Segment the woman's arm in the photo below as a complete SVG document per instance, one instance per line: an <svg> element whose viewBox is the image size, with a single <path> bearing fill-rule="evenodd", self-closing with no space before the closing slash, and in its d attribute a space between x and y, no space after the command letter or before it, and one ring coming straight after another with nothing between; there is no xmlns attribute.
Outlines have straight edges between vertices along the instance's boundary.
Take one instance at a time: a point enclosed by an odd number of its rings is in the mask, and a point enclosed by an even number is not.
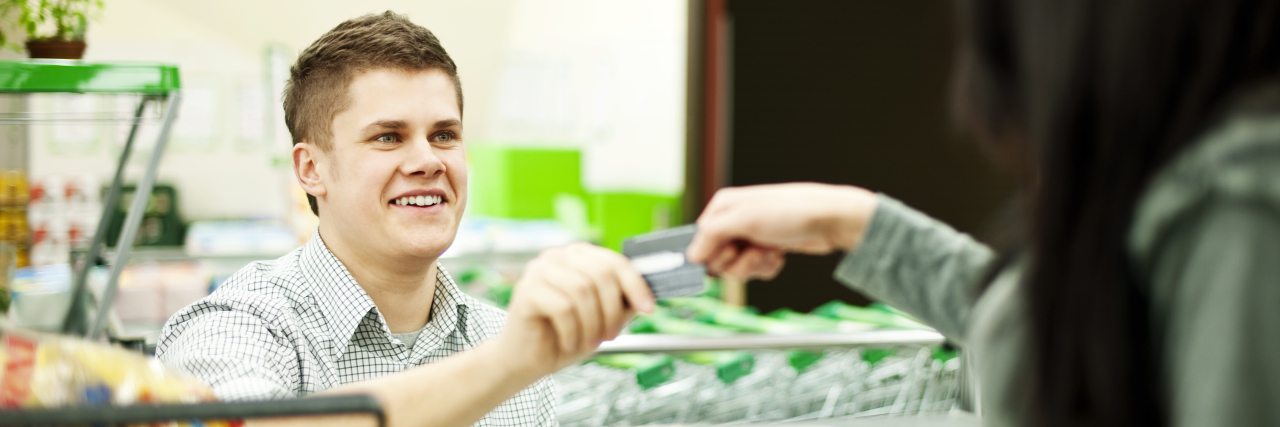
<svg viewBox="0 0 1280 427"><path fill-rule="evenodd" d="M847 254L838 265L834 275L837 280L868 295L913 315L958 343L963 344L970 314L978 293L975 288L995 257L992 250L968 236L889 197L880 194L877 208L858 249Z"/></svg>
<svg viewBox="0 0 1280 427"><path fill-rule="evenodd" d="M771 279L782 269L782 254L789 252L822 254L840 251L850 252L834 274L838 280L918 317L955 341L963 341L969 312L975 300L972 286L988 268L995 256L990 249L965 235L890 198L857 187L801 183L769 185L725 189L718 192L698 221L699 231L687 253L692 261L705 263L711 272L744 278Z"/></svg>

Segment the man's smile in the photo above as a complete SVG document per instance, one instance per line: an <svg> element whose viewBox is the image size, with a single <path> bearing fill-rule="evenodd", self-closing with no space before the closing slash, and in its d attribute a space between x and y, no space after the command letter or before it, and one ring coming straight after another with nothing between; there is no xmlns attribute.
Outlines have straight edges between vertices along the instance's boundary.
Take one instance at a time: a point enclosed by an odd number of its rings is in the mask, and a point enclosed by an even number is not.
<svg viewBox="0 0 1280 427"><path fill-rule="evenodd" d="M403 205L424 207L431 206L442 203L443 199L441 196L420 196L411 196L403 197L393 200L392 203L398 205Z"/></svg>
<svg viewBox="0 0 1280 427"><path fill-rule="evenodd" d="M387 202L392 207L420 212L425 212L441 210L448 204L449 200L444 191L440 188L425 190L414 190L403 193Z"/></svg>

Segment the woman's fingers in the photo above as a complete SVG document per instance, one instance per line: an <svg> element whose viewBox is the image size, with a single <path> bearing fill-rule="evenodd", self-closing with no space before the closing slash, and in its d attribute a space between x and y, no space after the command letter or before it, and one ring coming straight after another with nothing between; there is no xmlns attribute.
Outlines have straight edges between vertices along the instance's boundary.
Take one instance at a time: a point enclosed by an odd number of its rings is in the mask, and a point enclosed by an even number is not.
<svg viewBox="0 0 1280 427"><path fill-rule="evenodd" d="M744 233L749 234L752 228L749 216L739 214L730 207L724 207L724 214L704 215L699 218L697 231L692 241L686 250L686 256L691 262L710 265L720 254L724 247L738 245L744 242Z"/></svg>
<svg viewBox="0 0 1280 427"><path fill-rule="evenodd" d="M756 246L751 246L742 251L741 255L736 258L725 267L723 274L728 276L747 279L771 280L778 274L782 266L783 251Z"/></svg>
<svg viewBox="0 0 1280 427"><path fill-rule="evenodd" d="M848 251L855 248L877 205L877 196L869 191L855 187L810 183L788 183L722 189L716 193L698 220L698 230L687 252L690 260L711 265L717 261L717 253L725 246L738 242L788 251L812 254L824 254L836 251Z"/></svg>
<svg viewBox="0 0 1280 427"><path fill-rule="evenodd" d="M741 255L741 248L733 244L729 244L721 246L712 252L705 264L706 268L711 272L715 274L720 274L724 272L729 265Z"/></svg>

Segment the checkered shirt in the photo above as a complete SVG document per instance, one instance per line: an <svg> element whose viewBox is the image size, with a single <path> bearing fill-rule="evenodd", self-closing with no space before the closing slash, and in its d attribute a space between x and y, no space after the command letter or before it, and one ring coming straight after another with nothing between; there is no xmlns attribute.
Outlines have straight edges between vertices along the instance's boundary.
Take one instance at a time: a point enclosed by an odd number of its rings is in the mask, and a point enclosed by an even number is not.
<svg viewBox="0 0 1280 427"><path fill-rule="evenodd" d="M411 349L393 336L377 307L344 266L325 245L317 232L304 246L276 260L254 262L237 272L213 293L176 313L163 327L156 354L163 362L192 374L211 387L222 401L300 397L344 384L380 377L441 359L466 350L498 334L505 322L506 313L462 293L444 267L439 267L430 320ZM557 426L551 380L545 377L492 410L475 426Z"/></svg>

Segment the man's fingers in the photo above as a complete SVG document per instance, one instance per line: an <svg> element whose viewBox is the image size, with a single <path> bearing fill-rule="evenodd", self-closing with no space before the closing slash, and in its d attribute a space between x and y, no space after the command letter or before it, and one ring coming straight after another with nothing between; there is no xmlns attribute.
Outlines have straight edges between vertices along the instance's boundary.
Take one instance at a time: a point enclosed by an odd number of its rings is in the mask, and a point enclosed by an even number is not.
<svg viewBox="0 0 1280 427"><path fill-rule="evenodd" d="M565 270L562 279L557 280L557 287L571 298L574 303L581 333L575 351L593 345L595 341L599 341L602 315L600 304L600 298L597 288L588 275L581 271Z"/></svg>
<svg viewBox="0 0 1280 427"><path fill-rule="evenodd" d="M600 299L600 305L603 317L601 340L611 340L615 337L625 320L624 315L623 297L620 279L610 268L602 274L608 278L596 282Z"/></svg>
<svg viewBox="0 0 1280 427"><path fill-rule="evenodd" d="M656 307L656 300L646 281L630 264L629 260L619 254L619 266L612 270L617 278L624 296L632 309L645 313L652 313ZM624 313L623 319L628 319L632 313Z"/></svg>
<svg viewBox="0 0 1280 427"><path fill-rule="evenodd" d="M592 253L593 262L588 268L599 290L601 308L604 316L603 322L602 340L613 340L630 317L625 306L628 285L625 280L629 274L637 276L627 258L618 253L601 248L593 248ZM636 298L644 298L643 294ZM649 302L644 304L653 305Z"/></svg>
<svg viewBox="0 0 1280 427"><path fill-rule="evenodd" d="M622 311L622 299L620 285L612 270L617 267L612 259L605 254L601 254L601 249L592 247L589 252L581 254L582 258L590 262L584 264L580 272L587 277L590 285L594 287L599 317L597 321L597 328L598 334L592 338L598 341L610 340L615 327L622 322L620 315Z"/></svg>
<svg viewBox="0 0 1280 427"><path fill-rule="evenodd" d="M579 344L580 328L577 311L569 296L558 289L546 286L533 296L532 301L536 312L547 318L551 324L557 336L561 352L567 354L574 353Z"/></svg>

